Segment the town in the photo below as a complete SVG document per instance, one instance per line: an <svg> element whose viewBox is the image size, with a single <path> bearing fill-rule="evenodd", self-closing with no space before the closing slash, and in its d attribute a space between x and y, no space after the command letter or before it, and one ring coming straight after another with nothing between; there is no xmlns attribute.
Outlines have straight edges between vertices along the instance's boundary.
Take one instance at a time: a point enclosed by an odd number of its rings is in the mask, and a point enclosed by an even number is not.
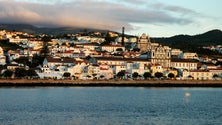
<svg viewBox="0 0 222 125"><path fill-rule="evenodd" d="M45 34L35 35L22 32L1 30L0 33L0 41L6 44L10 44L11 47L0 47L0 58L1 78L4 79L8 78L13 79L21 78L34 79L69 79L74 80L78 79L85 80L92 79L99 80L120 79L127 80L125 79L143 80L155 79L162 80L160 79L191 80L218 80L222 78L222 66L218 63L222 59L213 59L209 57L199 57L197 53L189 52L183 52L182 50L175 48L171 48L152 41L151 40L149 35L145 33L137 36L128 36L124 34L124 26L121 34L109 31L103 35L101 32L83 32L75 34L68 34L58 37L50 36ZM213 47L216 51L222 48L219 44L217 48ZM15 49L11 49L13 45L18 47ZM211 49L208 47L203 47L206 49Z"/></svg>

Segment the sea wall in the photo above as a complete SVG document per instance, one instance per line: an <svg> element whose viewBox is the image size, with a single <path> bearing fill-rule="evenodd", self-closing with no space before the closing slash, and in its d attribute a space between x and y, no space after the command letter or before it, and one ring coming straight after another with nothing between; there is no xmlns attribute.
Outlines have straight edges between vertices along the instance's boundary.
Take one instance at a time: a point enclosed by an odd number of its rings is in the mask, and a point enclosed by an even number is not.
<svg viewBox="0 0 222 125"><path fill-rule="evenodd" d="M3 79L5 80L0 80L0 87L8 86L21 87L19 86L25 87L25 86L29 87L34 86L96 86L94 87L101 86L114 86L139 87L222 87L222 80L37 80L17 79Z"/></svg>

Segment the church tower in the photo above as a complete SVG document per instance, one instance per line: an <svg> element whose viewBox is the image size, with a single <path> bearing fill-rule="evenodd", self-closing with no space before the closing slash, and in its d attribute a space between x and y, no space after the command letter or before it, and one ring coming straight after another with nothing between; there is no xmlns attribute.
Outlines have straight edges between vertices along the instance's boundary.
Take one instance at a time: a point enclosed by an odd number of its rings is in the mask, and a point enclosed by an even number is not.
<svg viewBox="0 0 222 125"><path fill-rule="evenodd" d="M147 52L151 50L151 42L149 36L144 33L139 37L137 45L140 50L141 53L143 53Z"/></svg>

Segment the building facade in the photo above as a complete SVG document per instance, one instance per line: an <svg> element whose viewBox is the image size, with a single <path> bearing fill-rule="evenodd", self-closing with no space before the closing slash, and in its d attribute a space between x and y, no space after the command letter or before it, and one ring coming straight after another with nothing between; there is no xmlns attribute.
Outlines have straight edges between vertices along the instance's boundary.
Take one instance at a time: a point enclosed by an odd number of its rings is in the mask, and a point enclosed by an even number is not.
<svg viewBox="0 0 222 125"><path fill-rule="evenodd" d="M140 50L141 53L144 53L150 50L151 48L151 44L150 37L144 33L139 37L137 45Z"/></svg>
<svg viewBox="0 0 222 125"><path fill-rule="evenodd" d="M151 63L154 64L160 64L160 65L164 67L162 68L166 68L170 67L171 61L171 53L170 50L172 49L167 46L163 46L159 45L158 47L153 47L149 53L148 51L148 56L151 60Z"/></svg>

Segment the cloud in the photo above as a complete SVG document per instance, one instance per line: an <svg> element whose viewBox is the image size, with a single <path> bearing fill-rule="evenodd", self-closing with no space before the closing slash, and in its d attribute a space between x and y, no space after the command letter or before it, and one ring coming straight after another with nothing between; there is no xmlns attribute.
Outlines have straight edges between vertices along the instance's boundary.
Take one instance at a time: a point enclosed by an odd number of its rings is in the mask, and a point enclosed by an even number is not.
<svg viewBox="0 0 222 125"><path fill-rule="evenodd" d="M154 24L175 24L184 25L194 22L190 19L179 15L191 15L195 13L194 11L188 9L175 6L169 6L162 4L151 4L143 0L129 0L127 4L127 0L121 0L122 3L105 1L99 0L55 0L52 2L45 2L45 0L36 0L32 1L24 0L14 0L9 2L6 0L0 0L0 23L27 23L32 24L38 26L70 26L91 28L115 30L120 29L124 25L129 31L134 29L133 23ZM133 5L140 2L147 3L143 5L150 6L147 8L139 8ZM172 14L172 12L175 13L177 14Z"/></svg>

